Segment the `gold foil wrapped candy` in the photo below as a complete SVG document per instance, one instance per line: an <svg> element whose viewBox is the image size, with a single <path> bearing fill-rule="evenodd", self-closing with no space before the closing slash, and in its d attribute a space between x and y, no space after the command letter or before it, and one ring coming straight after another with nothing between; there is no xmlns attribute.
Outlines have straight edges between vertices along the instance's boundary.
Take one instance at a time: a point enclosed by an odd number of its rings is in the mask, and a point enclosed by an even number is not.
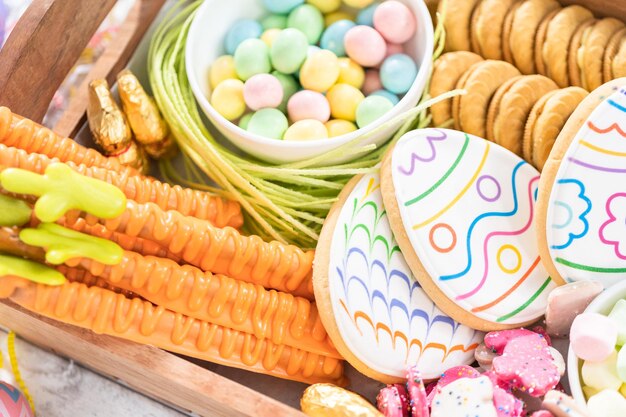
<svg viewBox="0 0 626 417"><path fill-rule="evenodd" d="M301 400L301 407L303 412L311 417L383 417L383 414L378 411L375 407L362 397L354 393L331 384L326 384L321 383L312 385L306 389Z"/></svg>
<svg viewBox="0 0 626 417"><path fill-rule="evenodd" d="M121 164L126 166L130 166L138 170L142 174L146 175L148 173L150 166L149 160L146 153L144 149L135 142L131 141L126 149L122 150L118 153L108 155L118 158Z"/></svg>
<svg viewBox="0 0 626 417"><path fill-rule="evenodd" d="M87 112L90 129L97 144L108 154L118 153L127 148L132 141L132 134L129 125L125 116L115 101L111 94L107 81L103 79L98 79L90 82L88 89L88 94L89 100L87 108Z"/></svg>

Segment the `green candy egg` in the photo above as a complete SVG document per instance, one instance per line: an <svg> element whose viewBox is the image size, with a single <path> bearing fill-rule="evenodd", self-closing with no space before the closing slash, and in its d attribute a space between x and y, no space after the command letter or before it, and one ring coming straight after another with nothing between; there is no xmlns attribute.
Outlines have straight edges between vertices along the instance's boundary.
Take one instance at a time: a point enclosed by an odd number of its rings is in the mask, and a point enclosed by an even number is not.
<svg viewBox="0 0 626 417"><path fill-rule="evenodd" d="M296 73L306 58L308 49L308 40L306 35L298 29L292 28L288 28L281 31L274 40L270 52L271 62L274 68L283 73L288 74Z"/></svg>
<svg viewBox="0 0 626 417"><path fill-rule="evenodd" d="M271 66L269 56L269 49L265 43L259 39L247 39L238 46L234 54L235 70L238 76L241 80L245 81L254 75L264 73L269 73L271 70Z"/></svg>
<svg viewBox="0 0 626 417"><path fill-rule="evenodd" d="M358 106L356 112L356 121L359 128L361 128L373 122L382 116L394 107L393 103L387 98L380 96L371 95L362 100Z"/></svg>
<svg viewBox="0 0 626 417"><path fill-rule="evenodd" d="M286 28L287 24L287 16L275 14L270 14L261 20L261 24L264 30L273 29L282 29Z"/></svg>
<svg viewBox="0 0 626 417"><path fill-rule="evenodd" d="M287 21L287 27L297 29L301 31L306 35L309 44L313 45L318 43L325 26L324 22L324 18L321 12L315 7L309 4L304 4L293 10L289 15Z"/></svg>
<svg viewBox="0 0 626 417"><path fill-rule="evenodd" d="M276 77L279 81L283 89L283 99L281 103L277 108L283 112L286 112L287 103L290 97L298 91L299 91L300 87L297 81L292 75L284 74L278 71L273 71L271 74Z"/></svg>
<svg viewBox="0 0 626 417"><path fill-rule="evenodd" d="M275 139L281 139L288 126L288 122L287 118L280 110L271 108L265 108L254 113L250 119L247 127L247 131L264 137Z"/></svg>
<svg viewBox="0 0 626 417"><path fill-rule="evenodd" d="M253 113L247 113L240 118L238 125L241 128L245 130L247 130L248 125L250 120L253 115Z"/></svg>

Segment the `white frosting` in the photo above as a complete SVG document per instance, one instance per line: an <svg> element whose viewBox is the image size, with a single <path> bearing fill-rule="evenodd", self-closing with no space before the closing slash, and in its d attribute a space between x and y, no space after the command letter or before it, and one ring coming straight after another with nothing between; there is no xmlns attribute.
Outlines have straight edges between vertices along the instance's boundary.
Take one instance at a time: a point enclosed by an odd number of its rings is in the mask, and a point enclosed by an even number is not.
<svg viewBox="0 0 626 417"><path fill-rule="evenodd" d="M455 322L439 310L421 288L412 275L395 241L383 206L378 174L365 175L354 188L341 209L331 241L328 283L334 317L344 342L357 359L371 369L390 376L405 377L407 366L416 364L425 379L435 378L448 368L473 362L473 351L482 338L481 333Z"/></svg>
<svg viewBox="0 0 626 417"><path fill-rule="evenodd" d="M431 412L431 417L445 417L460 416L483 417L497 417L497 410L493 403L493 385L490 379L486 376L482 376L477 378L462 378L454 381L438 390L433 398Z"/></svg>
<svg viewBox="0 0 626 417"><path fill-rule="evenodd" d="M530 165L502 147L462 132L442 129L423 129L408 133L399 140L392 154L391 173L403 224L415 252L429 276L418 279L431 279L449 299L455 302L460 308L485 321L507 324L516 324L535 320L544 314L549 293L555 286L540 262L533 220L539 173Z"/></svg>
<svg viewBox="0 0 626 417"><path fill-rule="evenodd" d="M591 114L575 137L565 154L557 172L549 199L546 221L547 242L553 262L562 278L568 281L594 279L608 286L626 278L626 89L622 88L600 103Z"/></svg>

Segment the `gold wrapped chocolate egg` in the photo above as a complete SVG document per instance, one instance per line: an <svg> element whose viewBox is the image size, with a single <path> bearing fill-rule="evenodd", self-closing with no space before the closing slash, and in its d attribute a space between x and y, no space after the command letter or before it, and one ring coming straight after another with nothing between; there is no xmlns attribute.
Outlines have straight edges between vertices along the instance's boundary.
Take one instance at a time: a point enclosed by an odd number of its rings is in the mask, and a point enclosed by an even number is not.
<svg viewBox="0 0 626 417"><path fill-rule="evenodd" d="M107 81L103 79L98 79L90 82L88 89L89 103L88 101L87 111L89 126L95 141L107 154L112 154L120 152L128 147L132 139L132 134L126 118L124 114L115 101L111 94Z"/></svg>
<svg viewBox="0 0 626 417"><path fill-rule="evenodd" d="M301 408L304 413L311 417L383 417L383 415L370 403L362 397L357 394L334 385L330 384L319 383L310 386L305 391L301 400Z"/></svg>
<svg viewBox="0 0 626 417"><path fill-rule="evenodd" d="M131 141L127 148L116 154L111 154L110 156L116 157L122 165L129 166L138 170L141 174L145 175L149 172L150 166L150 162L144 149L135 142Z"/></svg>

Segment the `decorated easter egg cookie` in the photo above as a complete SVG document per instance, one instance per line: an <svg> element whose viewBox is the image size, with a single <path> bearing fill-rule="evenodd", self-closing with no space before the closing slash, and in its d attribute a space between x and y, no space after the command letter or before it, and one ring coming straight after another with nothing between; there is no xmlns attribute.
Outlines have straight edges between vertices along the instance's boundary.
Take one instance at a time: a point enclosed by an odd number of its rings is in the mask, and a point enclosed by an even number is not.
<svg viewBox="0 0 626 417"><path fill-rule="evenodd" d="M626 278L626 77L603 85L584 99L569 119L557 139L542 175L540 195L538 199L538 213L537 232L543 261L551 276L562 281L596 280L606 287Z"/></svg>
<svg viewBox="0 0 626 417"><path fill-rule="evenodd" d="M512 153L495 144L462 132L442 129L422 129L405 134L386 155L381 171L382 193L393 232L414 275L439 308L459 322L481 330L493 330L518 327L533 322L544 314L548 293L556 286L540 263L533 222L535 211L534 205L540 176L533 167Z"/></svg>
<svg viewBox="0 0 626 417"><path fill-rule="evenodd" d="M354 179L348 184L331 210L324 225L314 263L313 282L321 319L337 349L353 366L366 375L386 383L404 382L407 366L416 364L425 380L436 378L449 367L472 363L474 350L483 338L481 333L454 321L437 308L412 275L393 236L382 201L378 174L368 174Z"/></svg>

